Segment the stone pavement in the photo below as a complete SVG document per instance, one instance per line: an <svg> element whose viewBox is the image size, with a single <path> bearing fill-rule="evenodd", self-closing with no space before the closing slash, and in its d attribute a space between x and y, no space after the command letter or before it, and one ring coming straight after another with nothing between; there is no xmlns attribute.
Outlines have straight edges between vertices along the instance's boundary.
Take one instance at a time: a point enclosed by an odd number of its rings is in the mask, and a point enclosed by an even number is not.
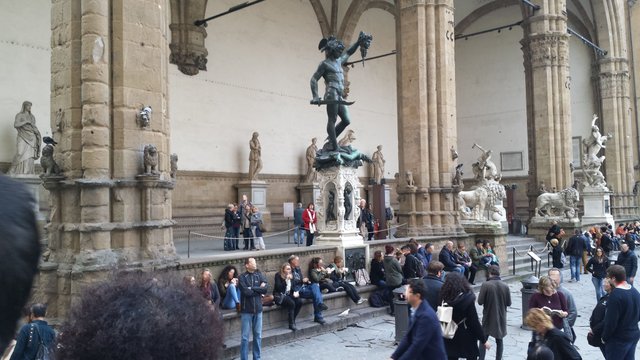
<svg viewBox="0 0 640 360"><path fill-rule="evenodd" d="M393 317L387 315L370 319L344 329L320 335L296 342L263 348L262 358L267 360L304 358L306 360L340 358L347 358L351 360L366 359L388 359L395 348L394 342L395 322ZM574 328L577 335L576 344L583 359L595 360L604 358L599 349L589 346L585 338L589 330L588 321L596 301L595 294L590 275L581 275L580 283L565 283L564 286L571 291L576 301L579 315ZM521 283L509 283L513 304L508 311L508 334L504 341L504 359L516 359L520 360L526 358L527 346L531 337L531 332L520 328L522 321L522 308ZM495 359L495 343L491 337L492 349L487 352L487 359ZM564 279L569 279L570 275L568 269L563 272ZM636 349L636 357L640 359L640 350ZM482 311L481 307L476 305L481 318Z"/></svg>

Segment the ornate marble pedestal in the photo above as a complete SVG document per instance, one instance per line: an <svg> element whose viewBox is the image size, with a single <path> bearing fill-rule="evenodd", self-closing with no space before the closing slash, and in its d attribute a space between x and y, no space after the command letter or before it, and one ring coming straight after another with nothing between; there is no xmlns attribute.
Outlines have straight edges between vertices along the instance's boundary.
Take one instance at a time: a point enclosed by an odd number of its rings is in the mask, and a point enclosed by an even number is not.
<svg viewBox="0 0 640 360"><path fill-rule="evenodd" d="M601 225L608 223L614 226L614 220L610 209L611 205L610 198L610 192L601 188L595 188L590 186L586 186L582 193L584 208L584 215L582 218L582 225L595 225L597 224Z"/></svg>
<svg viewBox="0 0 640 360"><path fill-rule="evenodd" d="M319 181L320 195L315 202L318 221L318 227L319 235L314 242L318 245L327 245L338 246L342 248L362 246L364 242L356 225L360 212L358 205L360 198L360 184L356 169L352 167L338 166L318 170L320 182Z"/></svg>

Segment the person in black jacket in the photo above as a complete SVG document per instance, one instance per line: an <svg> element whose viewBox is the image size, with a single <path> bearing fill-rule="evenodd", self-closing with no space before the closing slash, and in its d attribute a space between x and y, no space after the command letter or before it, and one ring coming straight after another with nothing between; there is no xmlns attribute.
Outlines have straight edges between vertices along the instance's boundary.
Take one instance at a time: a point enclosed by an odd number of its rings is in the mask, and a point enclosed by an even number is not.
<svg viewBox="0 0 640 360"><path fill-rule="evenodd" d="M453 308L453 313L452 318L458 325L457 331L452 339L445 339L445 346L447 355L449 359L456 359L460 358L475 359L479 356L478 340L487 350L491 348L487 336L483 330L478 317L475 305L476 298L466 278L461 273L451 273L446 275L445 280L440 292L439 303L445 302Z"/></svg>
<svg viewBox="0 0 640 360"><path fill-rule="evenodd" d="M455 271L453 272L464 273L464 267L458 264L457 264L455 256L453 253L453 242L448 240L441 250L439 254L438 260L444 265L444 270L448 272Z"/></svg>
<svg viewBox="0 0 640 360"><path fill-rule="evenodd" d="M591 346L599 347L605 357L605 347L601 340L601 337L604 326L604 321L609 295L612 289L611 283L608 280L604 282L604 287L605 295L600 298L592 312L592 314L589 320L590 328L589 332L587 336L588 342Z"/></svg>
<svg viewBox="0 0 640 360"><path fill-rule="evenodd" d="M382 251L374 251L374 256L370 264L370 278L371 284L375 285L381 288L385 288L386 283L385 282L385 277L383 261L383 256Z"/></svg>
<svg viewBox="0 0 640 360"><path fill-rule="evenodd" d="M610 236L608 232L608 227L604 226L600 228L601 232L600 242L599 246L603 248L604 251L606 256L609 257L610 255L610 251L613 250L613 243Z"/></svg>
<svg viewBox="0 0 640 360"><path fill-rule="evenodd" d="M54 331L45 320L47 305L37 303L32 305L30 308L29 323L24 325L19 332L14 350L10 360L35 359L38 352L40 343L41 343L53 353L53 346L56 335Z"/></svg>
<svg viewBox="0 0 640 360"><path fill-rule="evenodd" d="M415 244L407 244L403 246L402 245L401 250L405 256L405 262L403 268L403 276L405 280L416 278L423 278L423 267L422 263L416 256L418 249Z"/></svg>
<svg viewBox="0 0 640 360"><path fill-rule="evenodd" d="M241 347L240 352L242 360L248 360L248 350L250 333L253 332L253 342L252 347L253 359L260 359L261 355L262 314L262 298L267 292L267 281L265 276L258 270L255 258L247 258L245 261L245 267L247 271L239 277L239 286L241 294Z"/></svg>
<svg viewBox="0 0 640 360"><path fill-rule="evenodd" d="M311 283L307 277L303 277L302 272L299 266L299 257L295 255L291 255L288 260L289 264L291 265L293 278L292 285L294 291L299 293L300 297L312 300L314 305L314 321L323 324L325 323L322 312L323 310L327 310L328 307L323 303L323 299L319 284L315 283Z"/></svg>
<svg viewBox="0 0 640 360"><path fill-rule="evenodd" d="M440 262L436 260L429 262L427 270L427 276L423 278L427 292L424 300L426 300L435 312L437 309L438 305L440 290L444 282L443 282L442 278L444 265Z"/></svg>
<svg viewBox="0 0 640 360"><path fill-rule="evenodd" d="M609 265L609 259L605 256L602 248L598 247L595 252L595 255L587 262L586 267L588 272L592 273L592 281L594 285L597 299L599 301L601 297L605 295L603 284L605 282L606 274L606 270Z"/></svg>
<svg viewBox="0 0 640 360"><path fill-rule="evenodd" d="M26 303L30 295L34 277L38 272L38 264L40 256L40 246L35 214L33 210L36 205L35 201L29 189L25 186L5 176L0 174L0 225L0 253L2 257L0 264L0 305L2 315L0 319L0 353L2 353L12 340L15 334L16 323L22 314L21 310Z"/></svg>
<svg viewBox="0 0 640 360"><path fill-rule="evenodd" d="M552 239L550 242L552 249L551 251L552 255L552 261L553 267L560 269L564 268L564 263L562 260L563 251L558 241L558 239Z"/></svg>
<svg viewBox="0 0 640 360"><path fill-rule="evenodd" d="M580 281L580 262L582 259L583 251L587 250L586 246L587 240L581 233L580 229L576 229L573 236L569 239L565 249L565 254L569 256L571 277L570 281Z"/></svg>
<svg viewBox="0 0 640 360"><path fill-rule="evenodd" d="M287 262L282 265L279 272L275 274L273 293L275 303L287 309L289 328L293 331L297 331L295 320L301 309L302 303L299 292L294 290L293 285L293 277L291 265Z"/></svg>
<svg viewBox="0 0 640 360"><path fill-rule="evenodd" d="M630 251L628 244L624 243L621 247L621 250L616 261L616 265L620 265L624 267L626 272L626 282L633 286L634 278L638 269L637 261L637 257L634 252Z"/></svg>
<svg viewBox="0 0 640 360"><path fill-rule="evenodd" d="M338 291L343 290L347 293L351 300L358 305L362 304L365 300L359 295L358 291L355 286L350 283L346 281L346 275L350 270L344 266L344 259L340 256L336 256L333 263L327 267L334 270L330 274L330 278L333 282L333 285Z"/></svg>
<svg viewBox="0 0 640 360"><path fill-rule="evenodd" d="M525 318L525 323L533 329L539 337L539 341L541 342L552 351L554 355L553 360L578 360L582 359L580 355L575 348L570 342L569 338L560 330L555 327L552 322L550 317L541 308L531 308L528 312Z"/></svg>
<svg viewBox="0 0 640 360"><path fill-rule="evenodd" d="M235 249L233 235L233 225L234 217L233 212L234 204L229 204L225 210L224 221L225 232L224 245L224 251L236 250Z"/></svg>

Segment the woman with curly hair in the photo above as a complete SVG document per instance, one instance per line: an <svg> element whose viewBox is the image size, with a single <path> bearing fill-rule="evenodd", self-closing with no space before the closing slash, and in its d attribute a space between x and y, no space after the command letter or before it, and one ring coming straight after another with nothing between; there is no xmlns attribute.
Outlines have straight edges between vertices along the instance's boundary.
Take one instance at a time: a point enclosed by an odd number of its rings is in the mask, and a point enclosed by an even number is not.
<svg viewBox="0 0 640 360"><path fill-rule="evenodd" d="M218 279L218 287L222 300L222 309L237 309L240 303L240 292L238 288L238 273L236 267L232 265L227 265L222 271Z"/></svg>
<svg viewBox="0 0 640 360"><path fill-rule="evenodd" d="M452 339L444 339L446 352L449 360L462 358L471 359L477 359L479 355L478 340L488 350L490 345L479 321L475 305L475 296L468 281L462 274L455 272L451 272L446 275L445 281L440 291L439 303L446 303L453 308L452 320L458 324L457 331Z"/></svg>

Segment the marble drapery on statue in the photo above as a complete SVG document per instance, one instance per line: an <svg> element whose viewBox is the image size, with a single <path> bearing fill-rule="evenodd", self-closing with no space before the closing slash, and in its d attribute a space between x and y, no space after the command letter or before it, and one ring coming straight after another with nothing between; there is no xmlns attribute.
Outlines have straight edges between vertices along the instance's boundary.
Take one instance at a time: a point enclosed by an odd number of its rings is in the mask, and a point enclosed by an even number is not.
<svg viewBox="0 0 640 360"><path fill-rule="evenodd" d="M315 182L317 179L317 173L315 170L314 165L316 154L318 149L316 144L318 139L314 137L311 140L311 145L307 147L305 155L307 164L307 172L304 180L308 183Z"/></svg>
<svg viewBox="0 0 640 360"><path fill-rule="evenodd" d="M11 167L8 173L11 175L25 175L34 174L35 170L34 161L40 157L40 153L41 135L36 126L36 121L34 116L31 112L32 103L28 101L24 101L22 105L22 111L15 116L14 126L18 132L16 140L16 152L13 159Z"/></svg>
<svg viewBox="0 0 640 360"><path fill-rule="evenodd" d="M373 169L373 173L374 179L376 184L382 184L382 180L384 176L384 172L385 162L384 157L382 153L382 145L377 145L377 151L373 153L372 158Z"/></svg>
<svg viewBox="0 0 640 360"><path fill-rule="evenodd" d="M261 151L261 146L258 138L260 133L254 132L250 141L249 169L248 176L249 180L257 180L257 176L262 168Z"/></svg>
<svg viewBox="0 0 640 360"><path fill-rule="evenodd" d="M363 57L372 42L372 36L360 31L358 41L345 50L344 43L332 36L321 40L318 49L326 53L326 58L319 65L310 82L312 97L311 104L326 106L327 116L327 127L328 141L318 153L315 164L316 169L339 165L354 166L361 166L361 160L368 158L349 146L339 146L337 138L347 127L350 123L350 119L347 106L354 104L344 99L344 75L342 67L348 59L359 48L364 49ZM325 94L323 99L318 94L318 82L321 78L325 80ZM339 116L341 123L336 124Z"/></svg>

